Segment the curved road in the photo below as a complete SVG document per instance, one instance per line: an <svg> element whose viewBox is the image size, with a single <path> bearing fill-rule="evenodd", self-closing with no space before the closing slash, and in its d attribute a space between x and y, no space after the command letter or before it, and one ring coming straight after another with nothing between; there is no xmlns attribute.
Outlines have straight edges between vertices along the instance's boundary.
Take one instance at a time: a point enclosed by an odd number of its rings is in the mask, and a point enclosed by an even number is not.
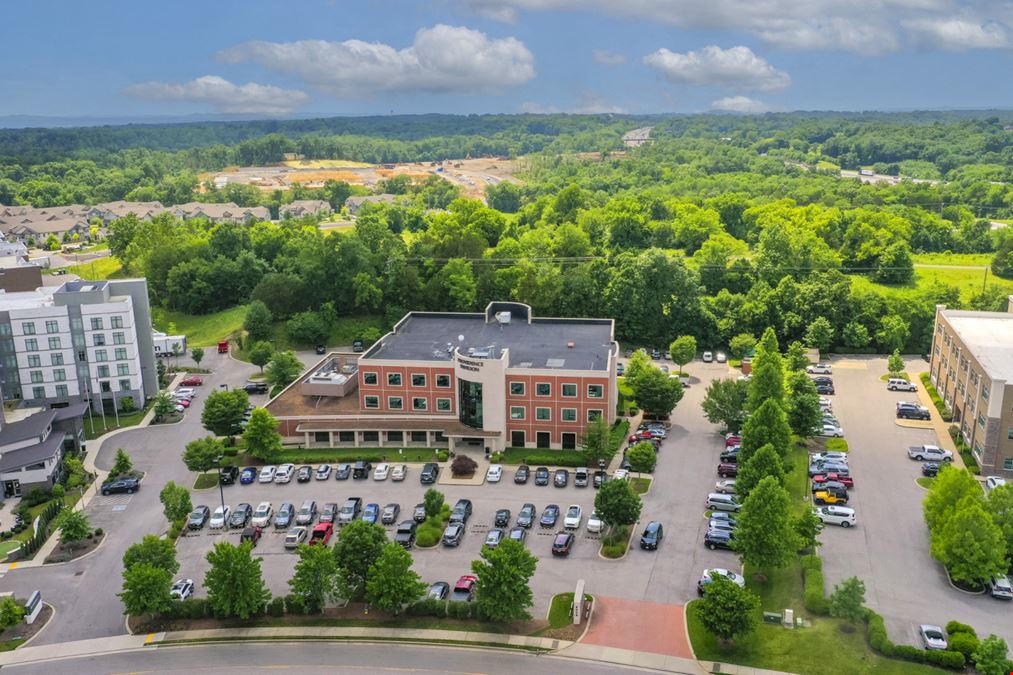
<svg viewBox="0 0 1013 675"><path fill-rule="evenodd" d="M363 675L367 673L404 673L466 675L488 674L563 675L605 675L648 671L612 664L519 652L434 646L385 644L273 642L269 644L260 643L201 645L146 649L115 654L3 668L11 673L49 675L89 673L146 673L190 675L196 671L211 674L250 673L283 669L286 673L307 674Z"/></svg>

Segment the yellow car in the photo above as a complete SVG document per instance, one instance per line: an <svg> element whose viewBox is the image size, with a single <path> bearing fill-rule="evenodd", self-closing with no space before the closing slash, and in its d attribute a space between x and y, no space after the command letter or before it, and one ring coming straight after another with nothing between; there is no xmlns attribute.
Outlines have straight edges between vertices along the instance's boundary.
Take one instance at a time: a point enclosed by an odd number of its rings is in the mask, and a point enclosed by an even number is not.
<svg viewBox="0 0 1013 675"><path fill-rule="evenodd" d="M843 505L848 503L848 496L846 492L819 490L813 493L813 502L816 504L832 504Z"/></svg>

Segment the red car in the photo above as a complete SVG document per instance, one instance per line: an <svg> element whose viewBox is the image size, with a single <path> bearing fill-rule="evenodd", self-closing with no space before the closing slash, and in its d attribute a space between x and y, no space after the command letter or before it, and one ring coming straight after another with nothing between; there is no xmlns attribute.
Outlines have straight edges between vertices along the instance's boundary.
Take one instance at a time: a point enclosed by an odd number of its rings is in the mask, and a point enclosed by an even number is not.
<svg viewBox="0 0 1013 675"><path fill-rule="evenodd" d="M826 474L817 474L812 477L812 482L815 484L821 484L829 481L834 482L838 482L844 485L848 488L854 488L854 479L850 476L842 476L836 473L830 473Z"/></svg>
<svg viewBox="0 0 1013 675"><path fill-rule="evenodd" d="M741 445L741 437L737 435L731 435L725 437L726 447L736 446L737 445Z"/></svg>
<svg viewBox="0 0 1013 675"><path fill-rule="evenodd" d="M184 398L179 398L181 399L176 399L174 402L179 405L180 405L184 408L189 408L191 402L188 400Z"/></svg>
<svg viewBox="0 0 1013 675"><path fill-rule="evenodd" d="M734 477L737 475L738 467L737 463L723 462L718 465L717 474L723 478Z"/></svg>
<svg viewBox="0 0 1013 675"><path fill-rule="evenodd" d="M468 602L473 601L477 585L477 577L473 575L464 575L459 578L454 587L449 599L452 602Z"/></svg>
<svg viewBox="0 0 1013 675"><path fill-rule="evenodd" d="M313 529L308 543L310 546L319 545L327 545L333 533L333 524L329 522L324 523L318 523Z"/></svg>
<svg viewBox="0 0 1013 675"><path fill-rule="evenodd" d="M186 378L181 381L181 385L189 387L196 386L200 386L204 383L200 377L191 376Z"/></svg>
<svg viewBox="0 0 1013 675"><path fill-rule="evenodd" d="M629 443L636 443L641 441L650 440L654 438L653 434L647 431L641 431L631 435L628 440Z"/></svg>

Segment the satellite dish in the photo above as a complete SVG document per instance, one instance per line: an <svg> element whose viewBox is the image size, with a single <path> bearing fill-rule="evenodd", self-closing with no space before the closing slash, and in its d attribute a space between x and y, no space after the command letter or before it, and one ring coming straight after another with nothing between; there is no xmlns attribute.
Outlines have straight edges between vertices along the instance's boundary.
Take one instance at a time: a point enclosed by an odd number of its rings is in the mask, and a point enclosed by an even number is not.
<svg viewBox="0 0 1013 675"><path fill-rule="evenodd" d="M458 338L459 342L463 342L465 338L466 337L462 334L459 334Z"/></svg>

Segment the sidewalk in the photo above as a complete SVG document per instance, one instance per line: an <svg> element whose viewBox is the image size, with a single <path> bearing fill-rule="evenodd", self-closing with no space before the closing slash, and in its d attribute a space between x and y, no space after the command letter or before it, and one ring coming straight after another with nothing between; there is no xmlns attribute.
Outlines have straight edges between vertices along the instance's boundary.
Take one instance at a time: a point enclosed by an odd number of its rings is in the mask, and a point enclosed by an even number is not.
<svg viewBox="0 0 1013 675"><path fill-rule="evenodd" d="M21 665L60 659L102 655L127 651L143 648L152 636L138 635L124 635L104 638L52 644L37 647L27 646L11 651L0 653L0 667Z"/></svg>
<svg viewBox="0 0 1013 675"><path fill-rule="evenodd" d="M942 448L949 450L953 452L953 463L956 467L967 468L961 456L957 450L948 430L952 423L948 423L943 421L930 396L918 378L918 394L920 402L930 411L932 428L936 435L938 440L937 445Z"/></svg>

